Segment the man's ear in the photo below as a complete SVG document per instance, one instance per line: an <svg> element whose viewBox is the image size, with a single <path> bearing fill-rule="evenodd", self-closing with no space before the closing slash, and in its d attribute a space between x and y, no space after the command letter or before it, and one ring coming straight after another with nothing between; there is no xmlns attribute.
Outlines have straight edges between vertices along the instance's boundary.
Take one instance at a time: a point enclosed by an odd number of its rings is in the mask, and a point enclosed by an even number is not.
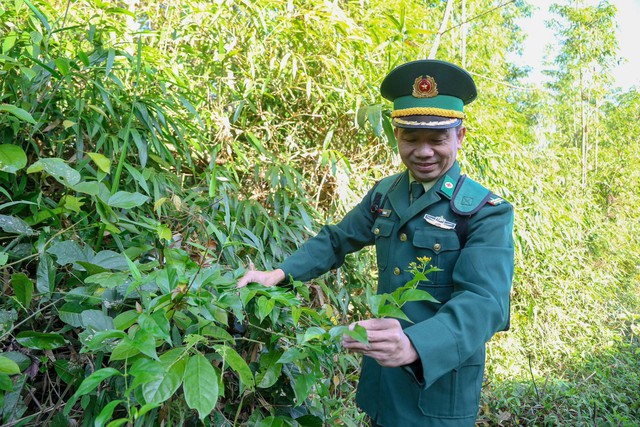
<svg viewBox="0 0 640 427"><path fill-rule="evenodd" d="M457 130L457 136L458 144L458 148L461 148L462 144L463 141L466 134L466 127L462 126L460 126Z"/></svg>

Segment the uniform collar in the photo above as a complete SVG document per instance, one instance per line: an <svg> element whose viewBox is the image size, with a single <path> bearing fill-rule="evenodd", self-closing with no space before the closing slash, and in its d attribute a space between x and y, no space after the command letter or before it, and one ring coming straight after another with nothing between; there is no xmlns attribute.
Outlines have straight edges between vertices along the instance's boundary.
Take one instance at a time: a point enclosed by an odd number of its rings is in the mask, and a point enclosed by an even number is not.
<svg viewBox="0 0 640 427"><path fill-rule="evenodd" d="M436 183L434 187L438 193L442 195L448 199L451 199L454 192L461 173L459 164L456 160L451 167Z"/></svg>

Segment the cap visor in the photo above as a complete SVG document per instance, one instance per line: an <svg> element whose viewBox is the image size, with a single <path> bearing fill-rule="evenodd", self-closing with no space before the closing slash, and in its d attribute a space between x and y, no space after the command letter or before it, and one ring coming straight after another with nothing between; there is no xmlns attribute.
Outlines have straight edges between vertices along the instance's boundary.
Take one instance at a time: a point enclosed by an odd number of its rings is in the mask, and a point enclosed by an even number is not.
<svg viewBox="0 0 640 427"><path fill-rule="evenodd" d="M416 128L439 129L447 129L456 127L462 124L462 119L437 116L416 115L418 116L406 116L393 118L392 123L394 126L404 128Z"/></svg>

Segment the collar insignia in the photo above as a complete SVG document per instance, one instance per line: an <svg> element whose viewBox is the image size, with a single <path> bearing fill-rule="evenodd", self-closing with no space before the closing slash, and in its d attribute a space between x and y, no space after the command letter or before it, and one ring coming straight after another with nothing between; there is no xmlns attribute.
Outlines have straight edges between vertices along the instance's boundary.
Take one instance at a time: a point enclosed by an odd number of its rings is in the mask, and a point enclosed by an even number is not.
<svg viewBox="0 0 640 427"><path fill-rule="evenodd" d="M505 200L501 198L496 196L497 197L494 197L489 200L488 199L488 203L494 206L502 204L504 201Z"/></svg>
<svg viewBox="0 0 640 427"><path fill-rule="evenodd" d="M417 98L430 98L434 97L438 95L437 85L435 81L432 76L425 75L424 77L420 76L414 80L413 91L412 95Z"/></svg>
<svg viewBox="0 0 640 427"><path fill-rule="evenodd" d="M435 216L429 214L425 214L424 217L425 221L437 227L444 229L455 229L456 225L457 224L449 221L448 221L442 216L435 217Z"/></svg>

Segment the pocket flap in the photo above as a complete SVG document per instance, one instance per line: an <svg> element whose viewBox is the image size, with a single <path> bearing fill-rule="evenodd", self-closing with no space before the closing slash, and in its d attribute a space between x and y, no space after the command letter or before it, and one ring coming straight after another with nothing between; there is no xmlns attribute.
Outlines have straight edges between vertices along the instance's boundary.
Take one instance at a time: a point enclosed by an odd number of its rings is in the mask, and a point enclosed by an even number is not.
<svg viewBox="0 0 640 427"><path fill-rule="evenodd" d="M454 230L442 230L435 227L425 227L416 230L413 240L413 246L421 248L430 249L436 253L446 251L460 250L460 243L457 235Z"/></svg>
<svg viewBox="0 0 640 427"><path fill-rule="evenodd" d="M387 219L377 219L374 224L371 230L373 234L377 237L389 237L394 229L395 222Z"/></svg>

